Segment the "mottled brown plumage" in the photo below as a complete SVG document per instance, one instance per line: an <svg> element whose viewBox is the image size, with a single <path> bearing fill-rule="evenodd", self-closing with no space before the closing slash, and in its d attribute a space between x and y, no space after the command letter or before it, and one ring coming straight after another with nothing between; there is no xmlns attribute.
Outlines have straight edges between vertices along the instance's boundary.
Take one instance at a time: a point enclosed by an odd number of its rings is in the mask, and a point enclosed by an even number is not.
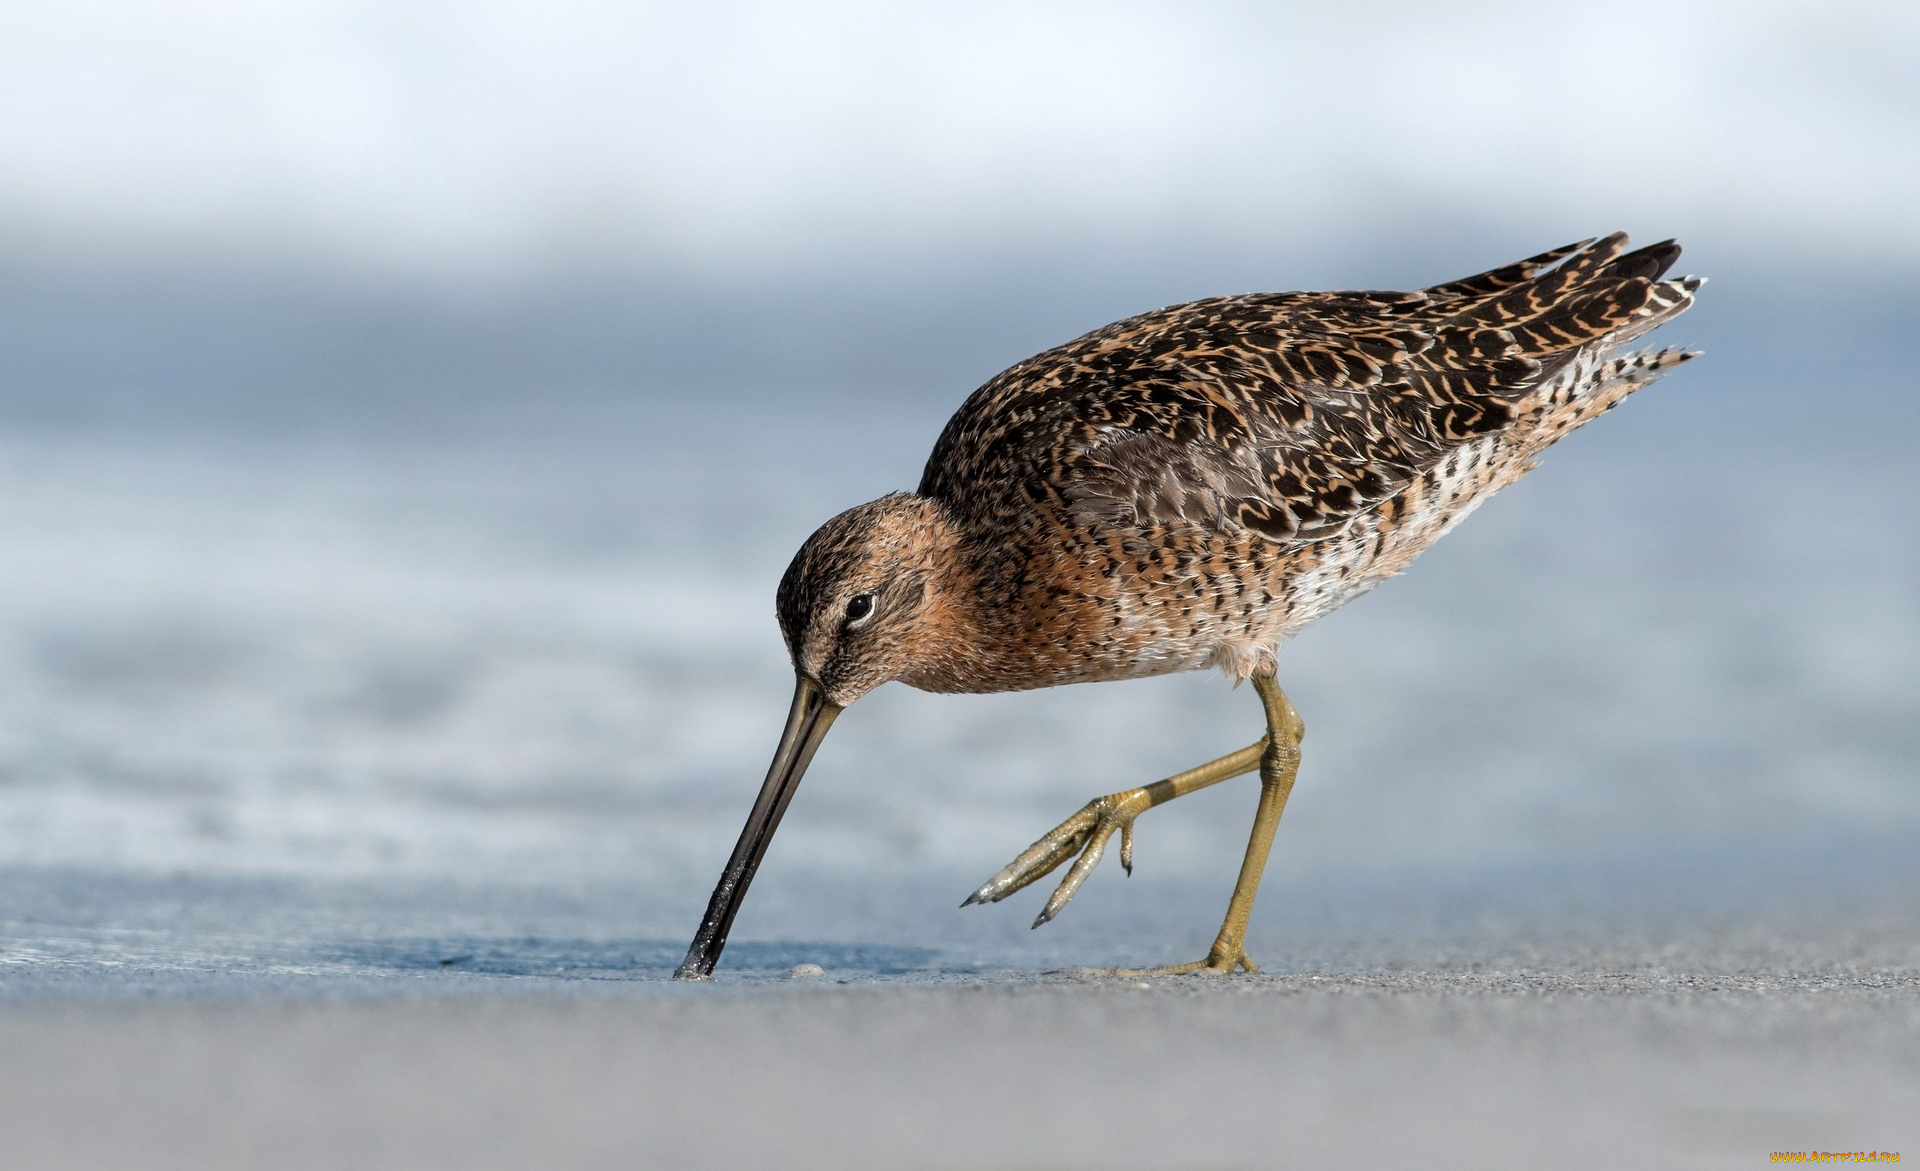
<svg viewBox="0 0 1920 1171"><path fill-rule="evenodd" d="M1423 291L1258 294L1196 301L1123 320L1018 364L984 385L959 409L936 444L917 494L888 497L831 521L802 548L780 589L782 627L797 658L818 655L818 677L843 705L881 679L857 669L837 688L840 669L875 665L871 653L834 659L831 650L858 651L836 628L811 630L838 581L855 582L893 610L927 607L910 660L889 676L937 692L1000 691L1220 665L1243 677L1267 663L1287 635L1399 570L1473 506L1526 471L1539 450L1690 355L1672 350L1604 361L1602 355L1685 310L1698 281L1658 279L1680 252L1671 241L1627 254L1619 233ZM896 583L850 572L879 543L896 559L911 544L913 568Z"/></svg>
<svg viewBox="0 0 1920 1171"><path fill-rule="evenodd" d="M1671 240L1630 252L1619 232L1424 291L1253 294L1194 301L1120 321L1013 366L976 391L952 418L933 450L917 493L888 496L834 517L805 543L778 588L778 616L800 678L833 713L890 679L935 692L987 692L1141 676L1211 666L1264 683L1273 745L1299 723L1272 678L1280 645L1308 623L1396 573L1479 503L1526 472L1544 448L1693 355L1673 349L1622 354L1624 345L1686 310L1700 281L1662 278L1681 251ZM989 902L1027 884L1064 860L1047 838L975 896ZM757 859L737 853L730 871L742 891ZM1224 963L1245 963L1236 936ZM1099 854L1090 844L1075 874Z"/></svg>

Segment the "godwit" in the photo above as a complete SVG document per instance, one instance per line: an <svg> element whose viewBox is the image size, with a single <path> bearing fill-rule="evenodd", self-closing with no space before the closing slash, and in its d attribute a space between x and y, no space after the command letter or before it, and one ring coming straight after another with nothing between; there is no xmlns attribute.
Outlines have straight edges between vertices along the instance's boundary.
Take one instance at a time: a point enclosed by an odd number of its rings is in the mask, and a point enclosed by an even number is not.
<svg viewBox="0 0 1920 1171"><path fill-rule="evenodd" d="M1160 782L1096 798L977 889L963 904L997 902L1078 856L1033 925L1055 917L1119 833L1121 862L1130 872L1134 821L1147 808L1255 769L1262 783L1254 825L1223 925L1206 959L1152 973L1257 971L1243 946L1254 896L1298 766L1304 726L1275 678L1277 652L1289 635L1398 572L1480 503L1530 470L1546 447L1694 355L1675 349L1622 352L1626 345L1689 308L1699 279L1661 279L1681 251L1672 240L1629 252L1621 232L1425 290L1260 294L1207 299L1128 318L1013 366L976 391L945 426L915 493L895 493L837 515L807 539L778 585L777 614L798 677L792 707L770 771L677 977L707 978L765 850L815 750L841 710L888 680L943 694L1019 690L1215 667L1252 683L1265 708L1267 734L1250 746Z"/></svg>

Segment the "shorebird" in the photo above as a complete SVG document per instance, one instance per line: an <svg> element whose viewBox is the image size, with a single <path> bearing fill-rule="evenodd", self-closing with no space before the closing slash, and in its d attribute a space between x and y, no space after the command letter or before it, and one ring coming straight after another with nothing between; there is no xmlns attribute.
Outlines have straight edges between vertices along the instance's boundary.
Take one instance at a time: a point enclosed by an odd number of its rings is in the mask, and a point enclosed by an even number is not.
<svg viewBox="0 0 1920 1171"><path fill-rule="evenodd" d="M1682 250L1671 240L1630 252L1620 232L1424 290L1311 292L1223 296L1160 309L1107 326L1015 365L976 390L944 428L915 493L894 493L834 516L805 541L777 587L777 616L798 680L774 761L677 977L707 978L783 812L836 715L889 680L940 694L1009 691L1211 668L1252 684L1265 709L1266 733L1250 746L1156 783L1095 798L972 893L962 905L997 902L1074 860L1033 926L1057 916L1119 835L1121 864L1131 873L1134 821L1148 809L1234 776L1259 772L1258 810L1223 925L1204 960L1127 974L1258 972L1244 945L1255 893L1298 768L1304 726L1275 677L1280 646L1309 623L1393 576L1482 502L1532 469L1545 448L1694 355L1681 349L1627 350L1635 339L1687 310L1701 279L1662 279Z"/></svg>

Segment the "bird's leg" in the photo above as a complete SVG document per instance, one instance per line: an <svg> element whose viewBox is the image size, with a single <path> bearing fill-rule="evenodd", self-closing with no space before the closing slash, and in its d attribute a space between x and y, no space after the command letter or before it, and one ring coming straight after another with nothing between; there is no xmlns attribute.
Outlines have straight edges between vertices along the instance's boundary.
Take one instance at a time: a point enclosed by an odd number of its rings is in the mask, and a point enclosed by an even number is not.
<svg viewBox="0 0 1920 1171"><path fill-rule="evenodd" d="M1046 876L1075 854L1080 856L1033 923L1035 928L1051 920L1069 902L1101 858L1114 832L1121 834L1121 863L1131 874L1133 821L1144 811L1186 794L1260 768L1269 742L1265 738L1249 747L1151 785L1098 797L1044 836L965 900L962 906L999 901Z"/></svg>
<svg viewBox="0 0 1920 1171"><path fill-rule="evenodd" d="M1160 968L1112 971L1114 975L1171 975L1189 972L1228 975L1240 969L1257 974L1258 970L1245 953L1245 937L1259 883L1279 823L1297 773L1305 726L1273 675L1254 675L1253 682L1265 708L1269 731L1259 761L1261 792L1253 829L1224 922L1206 960Z"/></svg>

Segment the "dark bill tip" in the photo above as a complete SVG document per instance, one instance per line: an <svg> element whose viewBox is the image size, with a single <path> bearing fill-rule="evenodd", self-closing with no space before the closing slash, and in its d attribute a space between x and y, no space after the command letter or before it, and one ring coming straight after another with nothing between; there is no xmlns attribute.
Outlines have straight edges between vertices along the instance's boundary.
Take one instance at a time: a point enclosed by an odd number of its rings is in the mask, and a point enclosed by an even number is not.
<svg viewBox="0 0 1920 1171"><path fill-rule="evenodd" d="M792 706L773 762L732 854L711 897L707 911L686 956L674 975L677 980L708 979L725 945L732 924L760 862L814 754L841 708L827 699L820 685L801 675L797 680Z"/></svg>

